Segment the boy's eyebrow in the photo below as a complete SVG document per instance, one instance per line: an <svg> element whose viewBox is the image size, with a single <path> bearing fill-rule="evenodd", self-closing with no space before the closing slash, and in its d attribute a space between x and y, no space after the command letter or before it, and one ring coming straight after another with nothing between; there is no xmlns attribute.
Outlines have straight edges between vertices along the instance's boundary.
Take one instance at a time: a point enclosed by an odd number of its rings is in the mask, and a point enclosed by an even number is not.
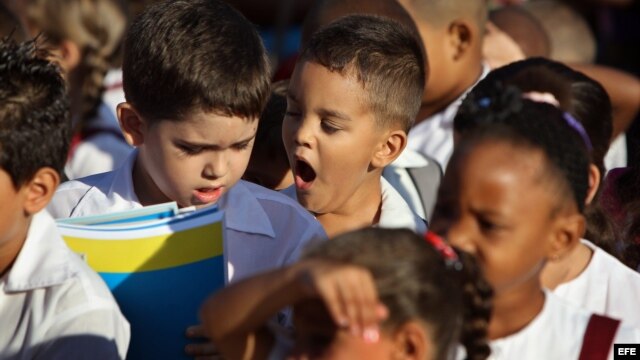
<svg viewBox="0 0 640 360"><path fill-rule="evenodd" d="M351 120L351 118L347 115L343 113L336 110L330 109L320 109L319 108L318 113L321 117L325 117L336 118L346 120Z"/></svg>
<svg viewBox="0 0 640 360"><path fill-rule="evenodd" d="M174 139L173 142L179 145L184 145L192 147L202 148L204 150L217 150L221 148L219 145L204 143L193 142L181 139ZM233 143L231 146L243 145L249 142L255 138L256 134L251 135L251 136Z"/></svg>

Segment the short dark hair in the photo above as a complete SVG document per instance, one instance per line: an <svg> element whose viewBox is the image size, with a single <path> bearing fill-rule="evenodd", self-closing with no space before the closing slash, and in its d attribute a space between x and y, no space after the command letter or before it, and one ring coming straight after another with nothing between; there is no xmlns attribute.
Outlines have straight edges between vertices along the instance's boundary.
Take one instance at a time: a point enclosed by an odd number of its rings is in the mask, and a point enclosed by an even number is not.
<svg viewBox="0 0 640 360"><path fill-rule="evenodd" d="M65 162L69 145L70 127L69 105L64 81L57 66L45 60L43 54L39 53L33 41L18 44L12 40L0 41L0 167L9 174L16 189L31 179L40 168L50 167L61 173Z"/></svg>
<svg viewBox="0 0 640 360"><path fill-rule="evenodd" d="M148 7L132 24L126 35L123 64L123 81L125 97L148 121L165 120L175 120L194 111L214 112L228 116L238 116L246 118L258 118L269 96L270 68L262 41L251 23L229 5L219 0L164 0Z"/></svg>
<svg viewBox="0 0 640 360"><path fill-rule="evenodd" d="M331 71L343 75L354 74L367 93L367 99L376 118L378 125L384 127L399 124L403 130L409 131L420 107L425 84L425 72L422 48L414 33L401 24L388 18L368 15L349 15L332 23L315 33L304 50L299 61L310 61L321 65Z"/></svg>

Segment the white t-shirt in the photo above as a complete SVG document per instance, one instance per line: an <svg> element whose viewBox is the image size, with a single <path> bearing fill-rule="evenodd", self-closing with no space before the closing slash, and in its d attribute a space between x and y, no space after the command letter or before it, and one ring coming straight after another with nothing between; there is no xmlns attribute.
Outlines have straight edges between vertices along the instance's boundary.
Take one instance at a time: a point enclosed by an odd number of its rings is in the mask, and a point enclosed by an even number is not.
<svg viewBox="0 0 640 360"><path fill-rule="evenodd" d="M124 359L130 341L130 330L129 325L102 279L68 248L59 234L52 218L45 210L34 215L24 244L12 267L0 281L0 359Z"/></svg>
<svg viewBox="0 0 640 360"><path fill-rule="evenodd" d="M382 197L381 212L379 222L376 226L383 228L407 228L419 234L423 234L428 230L425 221L414 212L395 189L385 179L381 177L381 187ZM297 197L295 189L295 184L282 190L281 193L297 201Z"/></svg>
<svg viewBox="0 0 640 360"><path fill-rule="evenodd" d="M558 359L578 359L582 346L584 335L591 316L591 312L566 303L549 292L545 292L546 297L543 309L527 326L515 334L499 339L490 342L492 353L489 359L494 360L501 359L510 360L514 359L523 360ZM631 343L636 344L640 343L640 331L623 322L618 329L613 343ZM609 353L609 359L613 359L613 345Z"/></svg>
<svg viewBox="0 0 640 360"><path fill-rule="evenodd" d="M640 274L632 270L615 258L587 240L581 242L593 250L593 255L586 269L574 279L560 285L552 291L555 295L567 302L586 309L594 313L622 320L634 327L640 328Z"/></svg>
<svg viewBox="0 0 640 360"><path fill-rule="evenodd" d="M302 249L313 240L326 240L326 234L318 221L296 202L277 192L241 180L224 194L218 202L219 208L225 212L225 251L228 263L228 280L233 281L296 262ZM120 168L114 171L68 182L60 185L47 209L56 218L62 218L94 215L142 207L134 191L132 177L132 171L137 153L136 150Z"/></svg>
<svg viewBox="0 0 640 360"><path fill-rule="evenodd" d="M453 152L453 122L455 117L462 102L469 92L475 86L476 82L455 100L449 104L446 108L439 112L430 116L414 126L410 131L408 135L408 142L407 147L412 150L434 159L440 164L443 171L445 171L449 160ZM478 83L490 72L490 68L484 63L481 75L478 79Z"/></svg>
<svg viewBox="0 0 640 360"><path fill-rule="evenodd" d="M78 144L76 148L72 150L71 156L65 165L65 173L69 179L75 179L114 170L122 165L133 149L121 136L121 130L115 114L104 102L100 104L96 117L92 119L89 125L89 129L93 129L97 132L89 136Z"/></svg>

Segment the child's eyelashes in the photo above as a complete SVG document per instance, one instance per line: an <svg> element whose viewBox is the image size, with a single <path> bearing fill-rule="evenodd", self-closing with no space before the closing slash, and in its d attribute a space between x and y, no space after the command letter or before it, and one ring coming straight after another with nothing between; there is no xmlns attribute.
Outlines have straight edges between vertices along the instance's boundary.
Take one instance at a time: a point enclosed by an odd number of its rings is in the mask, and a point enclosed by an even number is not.
<svg viewBox="0 0 640 360"><path fill-rule="evenodd" d="M487 233L494 233L504 229L506 227L502 225L493 220L486 217L480 216L477 217L477 222L479 227L482 232Z"/></svg>
<svg viewBox="0 0 640 360"><path fill-rule="evenodd" d="M178 145L178 147L184 154L189 155L196 155L202 152L202 148L200 147L195 147L183 145Z"/></svg>
<svg viewBox="0 0 640 360"><path fill-rule="evenodd" d="M242 142L244 143L235 144L233 145L233 149L239 151L245 150L249 148L250 144L250 142Z"/></svg>
<svg viewBox="0 0 640 360"><path fill-rule="evenodd" d="M324 131L329 134L332 134L340 130L342 130L341 129L330 122L331 121L325 120L321 120L321 127L323 130Z"/></svg>

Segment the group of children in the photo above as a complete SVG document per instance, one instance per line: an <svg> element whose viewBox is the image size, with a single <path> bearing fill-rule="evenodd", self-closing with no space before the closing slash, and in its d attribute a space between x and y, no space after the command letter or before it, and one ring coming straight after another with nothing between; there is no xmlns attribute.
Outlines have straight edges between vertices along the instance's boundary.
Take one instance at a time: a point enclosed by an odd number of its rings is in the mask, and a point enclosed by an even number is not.
<svg viewBox="0 0 640 360"><path fill-rule="evenodd" d="M93 65L117 54L109 33L90 26L86 37L42 15L59 9L50 2L29 0L25 34L45 37L18 44L7 37L0 45L0 192L2 196L0 231L0 358L125 358L130 338L129 325L102 280L64 245L53 219L105 214L173 201L181 208L216 205L225 213L225 253L228 285L206 301L200 312L201 323L184 330L194 341L184 349L191 356L220 356L231 359L334 358L491 359L613 358L613 343L640 343L640 313L634 308L640 297L640 275L611 255L633 245L620 240L603 199L604 160L613 132L611 99L600 83L562 64L541 57L514 62L491 72L482 57L488 10L485 0L317 1L291 79L272 86L271 67L258 32L239 12L221 0L163 0L149 6L127 28L122 52L122 83L125 99L116 109L120 132L88 130L105 107L100 88L107 68ZM101 140L124 145L113 170L62 182L79 153L99 167L101 156L78 146L98 148ZM114 3L103 0L78 3L72 14L88 16L88 6L119 12ZM36 17L38 6L53 6Z"/></svg>

